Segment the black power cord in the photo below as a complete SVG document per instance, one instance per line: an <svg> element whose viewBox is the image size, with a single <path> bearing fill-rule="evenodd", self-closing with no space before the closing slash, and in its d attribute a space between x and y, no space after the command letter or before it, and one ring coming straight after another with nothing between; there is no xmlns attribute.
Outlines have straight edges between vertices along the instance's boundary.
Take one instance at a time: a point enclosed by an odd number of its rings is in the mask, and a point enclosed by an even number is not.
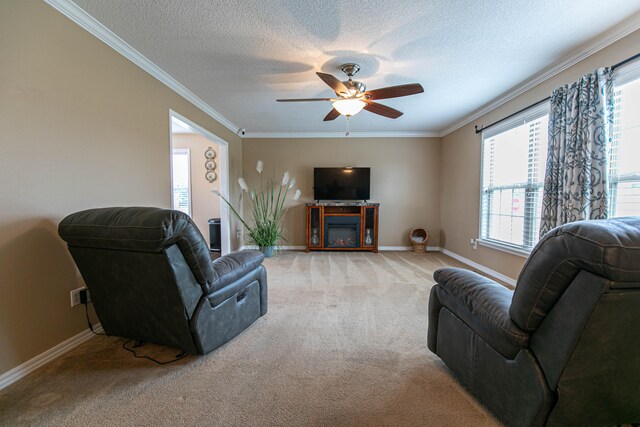
<svg viewBox="0 0 640 427"><path fill-rule="evenodd" d="M85 307L85 312L88 325L89 328L92 333L96 335L107 335L104 333L99 333L94 331L92 324L89 317L88 308L89 302L87 301L82 301L82 303Z"/></svg>
<svg viewBox="0 0 640 427"><path fill-rule="evenodd" d="M122 347L126 350L134 354L134 358L142 358L150 360L157 364L162 365L172 363L184 358L189 354L185 351L182 351L175 356L175 359L167 361L162 362L148 356L140 356L135 352L134 348L138 348L144 346L147 342L140 340L135 340L134 344L131 348L127 347L127 344L134 340L130 339L124 343ZM106 333L99 333L94 330L89 315L88 310L88 306L91 302L89 298L87 290L83 290L80 294L80 298L81 302L85 307L85 312L88 325L89 329L93 334L98 335L106 336Z"/></svg>
<svg viewBox="0 0 640 427"><path fill-rule="evenodd" d="M182 351L177 354L173 360L166 361L162 362L155 359L151 357L144 355L142 356L138 355L134 349L144 346L147 342L140 340L134 340L130 339L123 343L122 348L132 353L135 358L139 358L146 359L150 360L160 365L169 364L185 358L189 354L185 351ZM127 347L128 344L133 341L135 343L131 348Z"/></svg>

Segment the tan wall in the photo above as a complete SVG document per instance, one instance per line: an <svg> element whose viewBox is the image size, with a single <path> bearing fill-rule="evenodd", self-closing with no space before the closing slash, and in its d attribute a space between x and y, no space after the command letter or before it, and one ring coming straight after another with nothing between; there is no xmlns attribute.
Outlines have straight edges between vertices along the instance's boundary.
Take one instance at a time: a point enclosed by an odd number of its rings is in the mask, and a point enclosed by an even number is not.
<svg viewBox="0 0 640 427"><path fill-rule="evenodd" d="M220 177L219 150L218 145L212 142L203 136L195 134L173 134L172 140L173 148L184 148L190 150L190 167L191 181L190 185L191 193L191 217L203 235L208 245L210 242L208 220L211 218L220 218L220 199L211 192L214 190L220 191ZM214 160L217 166L215 170L218 177L212 184L205 177L206 170L204 165L206 160L204 153L210 146L216 153Z"/></svg>
<svg viewBox="0 0 640 427"><path fill-rule="evenodd" d="M313 167L371 167L371 201L380 202L379 246L406 246L410 244L408 234L412 228L421 227L426 228L432 236L429 246L439 246L440 220L438 202L440 168L439 163L440 140L436 138L320 138L316 139L244 139L243 144L243 169L249 182L255 182L257 175L255 168L257 160L265 161L265 173L274 170L280 176L286 169L297 179L302 193L301 202L288 211L285 223L286 237L289 245L305 246L305 202L313 201Z"/></svg>
<svg viewBox="0 0 640 427"><path fill-rule="evenodd" d="M442 138L441 167L442 171L440 197L442 237L441 246L455 253L486 266L510 277L516 278L526 258L485 247L479 246L477 250L472 249L469 240L479 236L479 210L481 147L481 135L475 135L474 125L489 124L549 96L552 90L564 84L576 81L579 77L600 67L612 65L637 53L640 45L640 30L582 61L488 114Z"/></svg>
<svg viewBox="0 0 640 427"><path fill-rule="evenodd" d="M34 0L0 2L0 156L0 374L5 372L86 329L83 307L70 308L69 291L83 284L65 246L57 234L57 224L67 214L92 207L134 205L170 207L169 136L170 129L169 108L175 111L229 142L230 179L233 183L241 173L242 146L239 137L43 2Z"/></svg>

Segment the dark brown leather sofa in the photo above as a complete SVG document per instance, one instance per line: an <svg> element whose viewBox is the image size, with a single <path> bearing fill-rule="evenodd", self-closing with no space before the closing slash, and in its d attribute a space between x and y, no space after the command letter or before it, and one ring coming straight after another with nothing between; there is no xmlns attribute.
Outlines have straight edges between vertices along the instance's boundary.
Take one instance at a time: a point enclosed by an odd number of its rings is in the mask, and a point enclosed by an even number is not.
<svg viewBox="0 0 640 427"><path fill-rule="evenodd" d="M442 359L460 381L507 425L520 426L598 426L640 422L640 217L629 217L608 220L582 221L561 226L545 235L531 253L518 278L516 290L512 291L478 274L457 268L440 269L433 274L437 284L432 288L429 307L428 347Z"/></svg>
<svg viewBox="0 0 640 427"><path fill-rule="evenodd" d="M63 219L59 226L59 234L65 240L90 292L92 302L102 327L107 334L152 342L178 348L190 353L206 354L230 340L267 312L267 282L266 269L262 264L264 257L259 251L242 251L223 256L212 262L205 240L188 215L178 211L143 207L91 209L72 214Z"/></svg>

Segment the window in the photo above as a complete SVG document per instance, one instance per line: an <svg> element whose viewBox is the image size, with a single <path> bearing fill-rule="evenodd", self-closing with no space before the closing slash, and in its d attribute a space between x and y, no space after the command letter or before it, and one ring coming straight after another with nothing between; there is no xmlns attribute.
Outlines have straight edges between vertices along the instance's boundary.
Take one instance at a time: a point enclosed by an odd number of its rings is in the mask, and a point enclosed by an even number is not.
<svg viewBox="0 0 640 427"><path fill-rule="evenodd" d="M480 235L481 243L491 246L496 245L524 254L530 250L538 240L547 148L547 136L549 103L545 102L526 111L494 127L483 133L482 163L482 181Z"/></svg>
<svg viewBox="0 0 640 427"><path fill-rule="evenodd" d="M173 195L173 209L178 210L190 215L191 202L190 197L190 149L173 149L172 158L172 173Z"/></svg>
<svg viewBox="0 0 640 427"><path fill-rule="evenodd" d="M640 60L636 62L617 70L615 76L615 100L614 125L610 161L610 180L609 217L640 215Z"/></svg>
<svg viewBox="0 0 640 427"><path fill-rule="evenodd" d="M543 103L507 120L483 133L480 235L480 243L526 256L539 239L538 233L540 225L541 206L546 160L548 136L548 103ZM612 142L609 153L610 174L609 217L640 215L640 132L640 60L616 70L614 78L615 109Z"/></svg>

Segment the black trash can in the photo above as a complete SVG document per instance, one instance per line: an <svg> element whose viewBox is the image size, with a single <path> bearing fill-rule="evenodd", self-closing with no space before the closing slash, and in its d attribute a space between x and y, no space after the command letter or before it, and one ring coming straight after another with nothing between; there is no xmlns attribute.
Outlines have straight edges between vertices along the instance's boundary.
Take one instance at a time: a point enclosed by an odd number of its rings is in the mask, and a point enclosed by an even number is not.
<svg viewBox="0 0 640 427"><path fill-rule="evenodd" d="M208 220L209 226L210 248L210 252L221 252L221 222L220 218L213 218Z"/></svg>

